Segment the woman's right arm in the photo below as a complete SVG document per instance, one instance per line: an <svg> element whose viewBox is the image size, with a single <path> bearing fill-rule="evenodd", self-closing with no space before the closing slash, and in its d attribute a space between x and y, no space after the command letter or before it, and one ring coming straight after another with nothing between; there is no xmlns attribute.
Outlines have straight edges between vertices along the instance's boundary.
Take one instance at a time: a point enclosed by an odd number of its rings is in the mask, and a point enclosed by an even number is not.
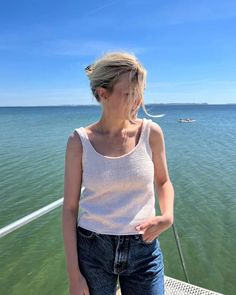
<svg viewBox="0 0 236 295"><path fill-rule="evenodd" d="M81 187L82 171L82 144L78 135L75 132L69 136L66 149L65 161L64 182L64 198L62 214L62 223L64 244L68 277L69 280L70 294L76 295L85 294L89 294L87 285L85 280L80 271L79 267L77 249L77 241L76 230L80 196Z"/></svg>

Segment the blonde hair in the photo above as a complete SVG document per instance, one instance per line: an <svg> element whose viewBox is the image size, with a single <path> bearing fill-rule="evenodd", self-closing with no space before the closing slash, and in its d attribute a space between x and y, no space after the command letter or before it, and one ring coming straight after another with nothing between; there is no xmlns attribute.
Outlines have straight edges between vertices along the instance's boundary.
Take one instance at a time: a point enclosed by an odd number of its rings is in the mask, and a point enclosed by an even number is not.
<svg viewBox="0 0 236 295"><path fill-rule="evenodd" d="M99 59L92 64L85 68L86 73L90 81L90 87L93 94L98 102L100 102L99 96L96 90L98 87L102 87L106 89L109 93L112 93L114 86L119 80L121 75L125 73L129 73L130 89L134 89L136 95L132 95L131 91L129 91L128 99L129 109L128 116L130 120L133 120L137 115L138 110L141 105L145 113L149 116L154 116L147 113L145 108L144 101L144 90L146 85L146 81L147 71L139 61L135 55L130 53L120 51L118 52L113 52L107 53Z"/></svg>

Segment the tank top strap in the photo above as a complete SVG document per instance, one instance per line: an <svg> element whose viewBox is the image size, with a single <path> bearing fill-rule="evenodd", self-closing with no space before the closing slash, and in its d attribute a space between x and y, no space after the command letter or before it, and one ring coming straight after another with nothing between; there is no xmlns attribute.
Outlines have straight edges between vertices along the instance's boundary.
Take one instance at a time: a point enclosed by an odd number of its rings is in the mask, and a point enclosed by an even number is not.
<svg viewBox="0 0 236 295"><path fill-rule="evenodd" d="M153 120L144 118L144 127L143 125L144 131L143 129L143 134L142 141L143 139L148 155L149 153L150 158L152 158L152 150L150 146L150 140L149 142L150 136L150 129L152 122L152 121Z"/></svg>
<svg viewBox="0 0 236 295"><path fill-rule="evenodd" d="M85 150L87 144L88 144L87 140L87 136L85 132L84 131L83 127L78 128L74 129L79 136L83 147L83 150Z"/></svg>

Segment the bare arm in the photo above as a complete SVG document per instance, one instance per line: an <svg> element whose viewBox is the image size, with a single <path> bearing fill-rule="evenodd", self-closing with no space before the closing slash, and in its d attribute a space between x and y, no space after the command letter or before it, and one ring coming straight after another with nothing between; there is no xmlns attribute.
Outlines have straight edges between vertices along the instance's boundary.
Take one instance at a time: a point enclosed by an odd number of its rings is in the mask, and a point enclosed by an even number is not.
<svg viewBox="0 0 236 295"><path fill-rule="evenodd" d="M167 218L172 225L174 218L174 189L169 176L166 157L165 145L164 136L161 127L157 124L153 123L151 127L150 136L150 145L152 149L153 153L154 173L155 181L155 185L157 192L159 203L161 214Z"/></svg>
<svg viewBox="0 0 236 295"><path fill-rule="evenodd" d="M136 226L136 230L140 233L142 232L144 233L143 237L145 241L151 241L157 237L166 230L173 224L174 220L174 189L169 177L168 169L167 165L165 149L165 145L163 133L159 125L153 122L150 129L150 144L152 151L153 160L154 168L154 175L155 187L157 192L158 198L161 214L161 216L155 216L150 218L146 221L140 225Z"/></svg>
<svg viewBox="0 0 236 295"><path fill-rule="evenodd" d="M78 262L77 247L76 229L79 206L80 193L81 189L82 165L82 145L79 136L74 133L68 137L65 159L64 186L64 198L62 218L62 222L64 243L68 276L70 281L72 281L77 278L81 274L80 271Z"/></svg>

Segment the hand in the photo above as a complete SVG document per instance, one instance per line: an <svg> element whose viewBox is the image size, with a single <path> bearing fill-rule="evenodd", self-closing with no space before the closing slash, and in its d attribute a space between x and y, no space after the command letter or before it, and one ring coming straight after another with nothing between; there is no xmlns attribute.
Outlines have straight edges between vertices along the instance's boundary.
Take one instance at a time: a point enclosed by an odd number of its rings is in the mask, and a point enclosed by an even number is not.
<svg viewBox="0 0 236 295"><path fill-rule="evenodd" d="M162 216L155 216L150 218L146 221L136 226L136 230L140 233L143 234L143 238L146 242L150 242L150 243L156 238L163 232L167 230L172 224L173 223L171 219L168 217L164 215Z"/></svg>
<svg viewBox="0 0 236 295"><path fill-rule="evenodd" d="M82 274L80 274L77 278L70 281L69 284L69 294L72 295L90 295L89 289L87 284L86 280Z"/></svg>

